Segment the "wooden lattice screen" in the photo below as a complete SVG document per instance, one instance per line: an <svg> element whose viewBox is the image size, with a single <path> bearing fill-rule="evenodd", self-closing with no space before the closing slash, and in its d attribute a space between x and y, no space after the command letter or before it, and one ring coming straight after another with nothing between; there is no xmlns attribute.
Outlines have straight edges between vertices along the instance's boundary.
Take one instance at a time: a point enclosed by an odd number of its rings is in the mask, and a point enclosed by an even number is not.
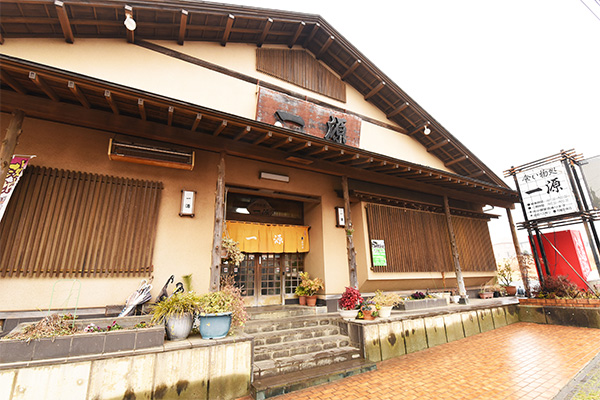
<svg viewBox="0 0 600 400"><path fill-rule="evenodd" d="M29 167L26 170L13 195L0 226L0 277L49 277L68 276L73 277L132 276L149 275L152 271L152 258L162 183L39 167Z"/></svg>
<svg viewBox="0 0 600 400"><path fill-rule="evenodd" d="M368 228L370 239L381 239L385 241L385 247L387 262L387 267L373 267L375 272L448 272L454 269L446 219L444 214L419 211L375 204L367 204L366 208L367 212ZM452 216L455 233L460 256L461 270L466 271L491 271L496 269L486 220L482 220Z"/></svg>
<svg viewBox="0 0 600 400"><path fill-rule="evenodd" d="M340 101L345 102L346 98L345 85L343 81L324 66L319 63L315 58L306 51L302 50L272 49L265 49L261 48L257 50L257 70L312 91Z"/></svg>

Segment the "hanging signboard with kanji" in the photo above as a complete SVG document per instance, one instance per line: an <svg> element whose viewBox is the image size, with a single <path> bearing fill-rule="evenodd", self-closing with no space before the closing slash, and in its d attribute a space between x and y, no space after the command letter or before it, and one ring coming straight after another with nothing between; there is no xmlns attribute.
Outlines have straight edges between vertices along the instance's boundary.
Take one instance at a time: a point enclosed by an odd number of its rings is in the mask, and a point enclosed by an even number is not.
<svg viewBox="0 0 600 400"><path fill-rule="evenodd" d="M537 167L516 173L516 175L525 211L528 219L533 220L556 216L563 215L579 211L572 187L564 164L560 160Z"/></svg>

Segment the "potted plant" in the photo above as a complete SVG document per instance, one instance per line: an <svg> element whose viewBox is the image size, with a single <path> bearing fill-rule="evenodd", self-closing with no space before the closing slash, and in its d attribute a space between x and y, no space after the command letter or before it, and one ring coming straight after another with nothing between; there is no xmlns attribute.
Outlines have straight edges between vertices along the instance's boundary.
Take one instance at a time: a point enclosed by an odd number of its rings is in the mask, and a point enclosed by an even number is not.
<svg viewBox="0 0 600 400"><path fill-rule="evenodd" d="M173 341L186 339L190 334L192 327L194 314L199 311L199 298L194 292L188 292L184 293L177 293L158 303L152 307L152 322L157 323L164 323L168 339Z"/></svg>
<svg viewBox="0 0 600 400"><path fill-rule="evenodd" d="M514 296L516 293L516 286L512 286L512 272L511 263L509 259L504 259L503 263L499 263L499 267L497 272L498 274L498 278L500 281L500 285L504 287L506 291L508 296Z"/></svg>
<svg viewBox="0 0 600 400"><path fill-rule="evenodd" d="M489 299L493 297L493 293L485 286L480 287L479 296L482 299Z"/></svg>
<svg viewBox="0 0 600 400"><path fill-rule="evenodd" d="M216 339L225 337L229 332L231 325L233 306L233 297L224 291L217 291L201 295L199 299L199 317L200 321L199 328L200 333L203 339Z"/></svg>
<svg viewBox="0 0 600 400"><path fill-rule="evenodd" d="M383 293L381 290L377 290L372 300L380 307L379 316L383 318L389 318L391 315L391 310L395 305L403 303L402 297L399 294L391 292L387 293Z"/></svg>
<svg viewBox="0 0 600 400"><path fill-rule="evenodd" d="M358 289L347 287L338 302L340 310L340 315L342 318L355 319L357 316L359 311L360 305L363 299Z"/></svg>
<svg viewBox="0 0 600 400"><path fill-rule="evenodd" d="M319 278L310 279L308 272L301 272L300 275L301 281L294 293L299 296L301 305L304 305L303 302L302 296L305 296L306 305L311 306L315 306L317 298L316 295L317 292L324 287L323 281Z"/></svg>
<svg viewBox="0 0 600 400"><path fill-rule="evenodd" d="M460 298L459 292L457 288L451 290L451 292L450 299L452 303L459 304Z"/></svg>
<svg viewBox="0 0 600 400"><path fill-rule="evenodd" d="M244 259L245 259L245 255L241 251L239 247L239 243L236 241L228 237L223 237L222 242L222 257L226 262L236 265L234 266L239 266Z"/></svg>
<svg viewBox="0 0 600 400"><path fill-rule="evenodd" d="M378 312L379 308L375 302L371 299L366 299L360 305L359 319L361 317L365 320L374 320L378 316Z"/></svg>

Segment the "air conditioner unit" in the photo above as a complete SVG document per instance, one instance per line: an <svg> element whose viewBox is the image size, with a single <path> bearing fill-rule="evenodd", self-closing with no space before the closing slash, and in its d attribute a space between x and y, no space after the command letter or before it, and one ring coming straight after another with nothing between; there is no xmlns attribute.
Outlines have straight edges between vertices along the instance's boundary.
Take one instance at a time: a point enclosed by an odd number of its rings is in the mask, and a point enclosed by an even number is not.
<svg viewBox="0 0 600 400"><path fill-rule="evenodd" d="M133 138L129 139L116 139L111 138L109 142L108 156L110 160L165 167L186 170L193 170L195 159L195 152L191 150L179 147L171 146L167 147L164 143L145 141Z"/></svg>

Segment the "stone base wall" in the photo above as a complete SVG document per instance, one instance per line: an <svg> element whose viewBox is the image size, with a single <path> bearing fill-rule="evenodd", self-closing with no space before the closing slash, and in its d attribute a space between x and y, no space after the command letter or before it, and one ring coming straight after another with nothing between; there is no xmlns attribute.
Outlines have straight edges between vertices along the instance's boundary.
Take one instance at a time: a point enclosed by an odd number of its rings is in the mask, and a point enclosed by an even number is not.
<svg viewBox="0 0 600 400"><path fill-rule="evenodd" d="M600 329L600 307L583 307L565 306L519 305L519 319L523 322L530 322L542 324L548 324L570 326L582 327Z"/></svg>
<svg viewBox="0 0 600 400"><path fill-rule="evenodd" d="M477 309L468 311L410 318L401 317L366 323L343 320L340 324L343 331L348 333L352 342L360 346L363 352L363 356L370 361L376 362L385 360L439 345L511 324L519 321L518 305L507 305L498 307Z"/></svg>
<svg viewBox="0 0 600 400"><path fill-rule="evenodd" d="M65 398L77 400L126 399L234 399L248 394L252 375L252 338L243 335L216 340L191 339L174 342L165 342L164 346L140 350L126 355L114 353L96 357L86 356L69 358L66 362L52 363L50 359L39 365L33 363L26 367L12 368L7 364L0 365L0 399L14 400L19 399L61 399Z"/></svg>

